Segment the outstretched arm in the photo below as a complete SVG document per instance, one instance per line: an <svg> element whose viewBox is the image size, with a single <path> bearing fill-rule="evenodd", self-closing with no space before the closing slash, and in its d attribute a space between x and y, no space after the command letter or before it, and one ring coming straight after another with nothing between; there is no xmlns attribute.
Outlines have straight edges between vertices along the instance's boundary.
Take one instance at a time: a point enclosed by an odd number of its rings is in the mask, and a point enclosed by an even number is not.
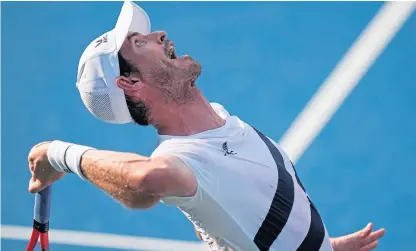
<svg viewBox="0 0 416 251"><path fill-rule="evenodd" d="M156 189L161 187L152 188L150 187L155 180L162 185L167 177L165 173L169 165L163 160L156 160L136 154L94 150L89 150L83 154L81 162L81 170L87 180L91 182L95 185L109 194L124 205L130 208L147 208L152 206L158 202L163 194L161 189Z"/></svg>
<svg viewBox="0 0 416 251"><path fill-rule="evenodd" d="M187 167L180 161L173 157L158 157L154 158L144 157L137 154L107 151L89 150L82 156L81 169L86 178L94 184L128 207L133 208L147 208L154 205L164 196L191 196L196 190L196 183Z"/></svg>
<svg viewBox="0 0 416 251"><path fill-rule="evenodd" d="M191 171L177 158L170 156L157 157L153 158L141 156L137 154L116 152L91 149L85 149L85 151L77 151L77 145L67 146L45 142L34 147L29 154L29 168L32 174L32 178L29 187L29 192L38 192L53 182L63 177L64 173L59 171L62 165L62 170L69 169L73 172L78 174L109 194L115 199L127 207L132 208L148 208L154 205L164 196L192 196L196 190L196 180ZM50 150L50 146L55 149Z"/></svg>

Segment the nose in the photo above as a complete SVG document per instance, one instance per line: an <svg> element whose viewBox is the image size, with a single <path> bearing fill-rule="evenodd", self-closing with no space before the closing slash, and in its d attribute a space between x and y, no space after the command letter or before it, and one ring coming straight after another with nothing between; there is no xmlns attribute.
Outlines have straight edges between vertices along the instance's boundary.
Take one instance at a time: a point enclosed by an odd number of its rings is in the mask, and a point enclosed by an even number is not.
<svg viewBox="0 0 416 251"><path fill-rule="evenodd" d="M165 42L167 36L166 32L162 31L155 31L157 32L153 32L154 38L155 38L157 43L162 44Z"/></svg>

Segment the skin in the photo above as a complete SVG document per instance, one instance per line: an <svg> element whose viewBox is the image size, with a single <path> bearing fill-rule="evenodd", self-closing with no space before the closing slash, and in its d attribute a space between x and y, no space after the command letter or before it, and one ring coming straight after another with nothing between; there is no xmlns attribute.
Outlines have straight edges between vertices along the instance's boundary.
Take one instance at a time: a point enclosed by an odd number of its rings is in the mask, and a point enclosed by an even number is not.
<svg viewBox="0 0 416 251"><path fill-rule="evenodd" d="M168 49L174 42L167 40L166 32L154 32L148 35L129 33L120 51L121 55L132 66L132 72L116 79L118 87L124 90L132 110L136 105L140 111L132 115L137 124L154 126L160 135L190 135L217 128L225 124L224 120L216 114L195 83L201 72L201 65L189 56L184 56L173 59L168 58ZM88 150L81 158L81 169L87 180L104 191L127 208L142 209L153 207L163 196L180 196L185 197L194 195L197 187L196 178L185 164L173 156L161 156L152 158L132 153L127 153L98 150ZM29 184L28 192L35 193L65 176L65 173L58 172L50 164L47 157L47 152L50 142L45 141L32 147L28 157L29 169L32 175ZM378 241L385 233L384 228L372 232L372 223L363 229L349 235L331 239L331 243L335 251L368 251L373 249L378 245Z"/></svg>

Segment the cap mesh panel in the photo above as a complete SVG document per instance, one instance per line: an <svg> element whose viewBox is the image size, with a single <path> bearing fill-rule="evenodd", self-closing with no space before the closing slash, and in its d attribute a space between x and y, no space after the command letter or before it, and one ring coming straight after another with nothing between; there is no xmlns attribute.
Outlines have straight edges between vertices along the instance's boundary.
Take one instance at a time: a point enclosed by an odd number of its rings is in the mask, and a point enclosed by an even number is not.
<svg viewBox="0 0 416 251"><path fill-rule="evenodd" d="M107 93L97 93L81 92L81 97L85 105L90 112L99 119L106 121L111 121L115 120L115 116L112 110L111 100L109 94Z"/></svg>

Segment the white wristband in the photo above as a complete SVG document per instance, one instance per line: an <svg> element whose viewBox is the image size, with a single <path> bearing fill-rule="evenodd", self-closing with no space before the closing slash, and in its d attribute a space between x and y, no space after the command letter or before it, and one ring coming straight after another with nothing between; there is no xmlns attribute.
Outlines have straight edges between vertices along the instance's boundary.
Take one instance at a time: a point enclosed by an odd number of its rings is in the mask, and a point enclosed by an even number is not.
<svg viewBox="0 0 416 251"><path fill-rule="evenodd" d="M48 159L52 167L54 167L57 171L62 172L72 173L72 172L68 167L65 162L65 157L67 149L73 144L65 142L64 142L56 140L51 142L48 149L47 154Z"/></svg>
<svg viewBox="0 0 416 251"><path fill-rule="evenodd" d="M90 147L60 141L56 140L51 143L48 149L47 155L49 161L51 165L55 169L60 172L75 173L81 178L85 180L86 179L81 170L81 157L87 150L94 149Z"/></svg>

